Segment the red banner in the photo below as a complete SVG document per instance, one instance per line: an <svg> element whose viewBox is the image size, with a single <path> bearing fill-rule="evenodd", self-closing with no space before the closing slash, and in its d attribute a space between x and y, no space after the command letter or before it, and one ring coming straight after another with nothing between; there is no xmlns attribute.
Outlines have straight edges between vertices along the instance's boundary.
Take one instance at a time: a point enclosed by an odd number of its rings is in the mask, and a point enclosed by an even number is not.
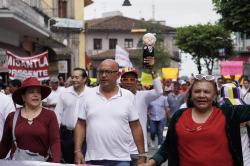
<svg viewBox="0 0 250 166"><path fill-rule="evenodd" d="M48 70L48 65L49 67L48 60L48 51L44 52L40 54L34 55L30 57L20 57L16 55L9 51L6 52L6 53L8 57L8 62L9 78L12 79L18 79L22 80L28 77L33 76L37 77L40 81L49 79Z"/></svg>

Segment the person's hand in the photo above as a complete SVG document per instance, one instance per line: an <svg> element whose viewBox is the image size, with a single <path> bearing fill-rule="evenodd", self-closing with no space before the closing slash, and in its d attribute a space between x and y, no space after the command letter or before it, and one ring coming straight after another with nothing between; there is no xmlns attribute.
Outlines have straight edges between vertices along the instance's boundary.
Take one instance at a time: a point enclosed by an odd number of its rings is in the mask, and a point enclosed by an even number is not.
<svg viewBox="0 0 250 166"><path fill-rule="evenodd" d="M78 151L74 153L74 163L77 164L84 164L85 162L83 155L81 151Z"/></svg>
<svg viewBox="0 0 250 166"><path fill-rule="evenodd" d="M151 67L153 67L155 63L155 58L150 56L149 56L145 58L144 59L144 63L146 63Z"/></svg>
<svg viewBox="0 0 250 166"><path fill-rule="evenodd" d="M138 166L156 166L156 164L155 160L150 159L150 161L149 159L147 163L138 164Z"/></svg>
<svg viewBox="0 0 250 166"><path fill-rule="evenodd" d="M146 160L147 158L143 156L139 157L137 165L142 165L146 163Z"/></svg>

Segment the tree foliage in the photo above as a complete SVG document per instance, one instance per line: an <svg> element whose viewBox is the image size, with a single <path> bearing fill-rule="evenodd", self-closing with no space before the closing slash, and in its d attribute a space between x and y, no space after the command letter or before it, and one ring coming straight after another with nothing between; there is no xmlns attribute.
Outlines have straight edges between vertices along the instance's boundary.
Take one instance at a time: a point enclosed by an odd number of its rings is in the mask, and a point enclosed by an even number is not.
<svg viewBox="0 0 250 166"><path fill-rule="evenodd" d="M221 17L220 21L224 26L227 29L237 32L250 32L250 1L248 0L212 0L213 3L217 12L217 13L221 14L222 18Z"/></svg>
<svg viewBox="0 0 250 166"><path fill-rule="evenodd" d="M205 63L205 65L209 74L212 74L212 71L214 66L214 62L217 60L226 59L232 56L233 50L232 41L230 37L230 32L226 30L220 25L219 24L213 25L209 23L205 25L198 24L198 25L177 28L176 43L176 44L183 52L191 54L193 59L197 66L199 72L200 74L202 69L201 64L201 59L203 59ZM219 49L220 49L224 48L224 52L223 56L219 53Z"/></svg>

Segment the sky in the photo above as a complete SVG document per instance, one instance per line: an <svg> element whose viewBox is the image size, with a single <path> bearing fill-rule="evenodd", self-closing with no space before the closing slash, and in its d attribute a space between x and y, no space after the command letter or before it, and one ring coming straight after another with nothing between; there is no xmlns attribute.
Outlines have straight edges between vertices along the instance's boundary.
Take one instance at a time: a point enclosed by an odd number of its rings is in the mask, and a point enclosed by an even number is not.
<svg viewBox="0 0 250 166"><path fill-rule="evenodd" d="M205 24L209 22L213 23L217 21L220 17L213 9L212 0L129 0L133 6L122 6L124 0L93 0L94 3L86 7L84 12L85 20L96 18L100 18L104 12L117 11L121 11L124 16L132 18L139 19L143 18L147 20L153 18L160 20L165 21L167 26L175 27L179 27L183 26L201 24ZM197 72L196 65L191 61L190 55L184 54L182 56L182 63L180 67L180 76L185 75L189 76L193 73L196 74Z"/></svg>

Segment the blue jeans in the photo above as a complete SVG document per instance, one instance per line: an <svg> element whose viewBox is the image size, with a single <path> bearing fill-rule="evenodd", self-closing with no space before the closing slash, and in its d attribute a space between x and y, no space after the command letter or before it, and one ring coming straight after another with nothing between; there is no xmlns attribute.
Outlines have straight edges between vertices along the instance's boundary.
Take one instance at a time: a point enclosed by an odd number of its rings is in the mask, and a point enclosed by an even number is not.
<svg viewBox="0 0 250 166"><path fill-rule="evenodd" d="M130 161L121 161L107 160L93 160L85 162L88 164L96 165L111 166L128 166L130 165Z"/></svg>
<svg viewBox="0 0 250 166"><path fill-rule="evenodd" d="M151 140L155 141L153 140L155 140L155 136L157 133L158 141L158 145L161 145L163 142L163 132L165 123L165 119L161 119L163 120L157 121L150 120L150 132Z"/></svg>

